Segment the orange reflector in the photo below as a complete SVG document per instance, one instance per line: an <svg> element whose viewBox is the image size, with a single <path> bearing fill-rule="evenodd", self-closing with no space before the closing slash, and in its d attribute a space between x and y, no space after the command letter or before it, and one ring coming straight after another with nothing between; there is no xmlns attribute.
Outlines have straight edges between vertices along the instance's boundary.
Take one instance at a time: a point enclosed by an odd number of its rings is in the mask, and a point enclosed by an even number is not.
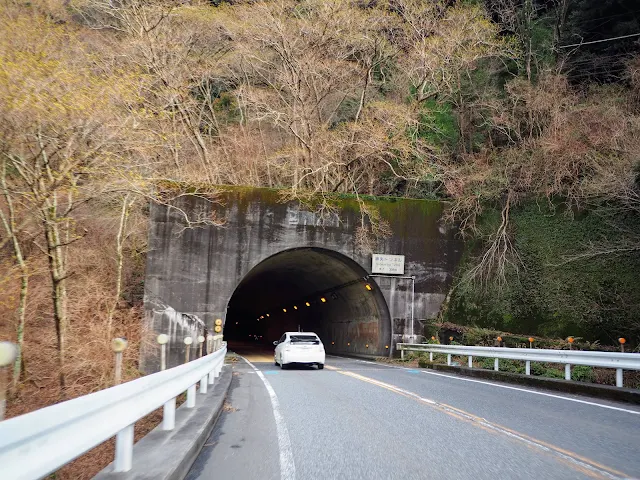
<svg viewBox="0 0 640 480"><path fill-rule="evenodd" d="M390 347L387 345L384 347L387 349Z"/></svg>
<svg viewBox="0 0 640 480"><path fill-rule="evenodd" d="M365 288L369 291L373 290L372 289L371 285L369 284L365 284Z"/></svg>

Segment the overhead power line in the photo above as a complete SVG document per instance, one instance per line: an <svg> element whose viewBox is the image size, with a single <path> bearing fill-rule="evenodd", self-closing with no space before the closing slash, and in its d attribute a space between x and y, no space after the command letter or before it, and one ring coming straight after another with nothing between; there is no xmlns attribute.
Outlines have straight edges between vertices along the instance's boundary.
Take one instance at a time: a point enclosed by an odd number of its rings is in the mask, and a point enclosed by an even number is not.
<svg viewBox="0 0 640 480"><path fill-rule="evenodd" d="M575 47L592 44L605 42L622 39L640 36L640 33L636 33L634 34L633 34L604 39L592 41L573 44L569 45L560 46L557 48L566 48Z"/></svg>

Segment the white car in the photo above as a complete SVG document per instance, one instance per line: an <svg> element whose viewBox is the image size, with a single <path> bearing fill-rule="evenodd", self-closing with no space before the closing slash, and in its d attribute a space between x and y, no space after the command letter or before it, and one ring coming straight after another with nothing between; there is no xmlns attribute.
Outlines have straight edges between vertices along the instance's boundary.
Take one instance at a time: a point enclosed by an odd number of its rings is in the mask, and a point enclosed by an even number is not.
<svg viewBox="0 0 640 480"><path fill-rule="evenodd" d="M317 335L312 332L286 332L279 340L272 342L276 345L274 357L275 364L280 366L284 369L291 364L298 364L317 365L318 369L323 369L325 361L325 352L323 344Z"/></svg>

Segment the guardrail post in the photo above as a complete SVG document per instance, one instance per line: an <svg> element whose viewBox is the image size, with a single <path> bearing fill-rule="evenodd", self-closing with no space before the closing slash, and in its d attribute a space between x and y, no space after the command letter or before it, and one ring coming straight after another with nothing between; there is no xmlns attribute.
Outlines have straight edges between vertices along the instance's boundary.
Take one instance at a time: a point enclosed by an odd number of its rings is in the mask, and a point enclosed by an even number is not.
<svg viewBox="0 0 640 480"><path fill-rule="evenodd" d="M207 375L201 379L200 382L200 393L202 394L206 394L207 392L208 375Z"/></svg>
<svg viewBox="0 0 640 480"><path fill-rule="evenodd" d="M619 368L617 369L616 370L616 386L619 387L623 387L623 369Z"/></svg>
<svg viewBox="0 0 640 480"><path fill-rule="evenodd" d="M401 360L404 360L404 348L401 347L400 352L401 350Z"/></svg>
<svg viewBox="0 0 640 480"><path fill-rule="evenodd" d="M196 384L195 384L191 386L190 386L187 391L187 395L186 408L191 408L195 407L196 403Z"/></svg>
<svg viewBox="0 0 640 480"><path fill-rule="evenodd" d="M494 369L495 371L499 371L499 360L500 359L496 358L494 360Z"/></svg>
<svg viewBox="0 0 640 480"><path fill-rule="evenodd" d="M210 371L208 375L208 383L211 385L213 385L215 380L215 368L214 370Z"/></svg>
<svg viewBox="0 0 640 480"><path fill-rule="evenodd" d="M468 357L468 366L469 368L473 368L473 358L470 354Z"/></svg>
<svg viewBox="0 0 640 480"><path fill-rule="evenodd" d="M530 366L531 362L528 360L527 359L525 366L525 371L526 375L530 375Z"/></svg>
<svg viewBox="0 0 640 480"><path fill-rule="evenodd" d="M447 354L447 365L451 366L451 360L452 356L451 354Z"/></svg>
<svg viewBox="0 0 640 480"><path fill-rule="evenodd" d="M214 376L216 379L219 376L222 368L222 363L220 363L214 370L215 373Z"/></svg>
<svg viewBox="0 0 640 480"><path fill-rule="evenodd" d="M569 364L565 364L565 380L571 380L571 365Z"/></svg>
<svg viewBox="0 0 640 480"><path fill-rule="evenodd" d="M117 432L116 437L115 454L114 465L114 472L126 472L132 469L132 459L134 436L134 423Z"/></svg>
<svg viewBox="0 0 640 480"><path fill-rule="evenodd" d="M176 402L176 398L173 398L165 403L163 407L163 413L162 430L169 431L175 429L175 418Z"/></svg>

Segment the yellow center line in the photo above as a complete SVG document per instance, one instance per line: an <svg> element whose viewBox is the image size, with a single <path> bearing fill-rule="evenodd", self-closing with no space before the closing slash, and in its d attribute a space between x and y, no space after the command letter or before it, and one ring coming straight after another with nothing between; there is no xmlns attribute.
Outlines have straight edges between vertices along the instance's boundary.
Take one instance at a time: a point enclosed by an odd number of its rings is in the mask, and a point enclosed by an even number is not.
<svg viewBox="0 0 640 480"><path fill-rule="evenodd" d="M585 457L492 422L455 407L423 397L417 394L384 382L349 371L330 366L324 367L335 372L363 381L406 397L460 420L487 431L504 435L513 440L521 442L536 450L551 454L576 470L595 478L603 478L614 479L630 477L623 472L601 464Z"/></svg>

